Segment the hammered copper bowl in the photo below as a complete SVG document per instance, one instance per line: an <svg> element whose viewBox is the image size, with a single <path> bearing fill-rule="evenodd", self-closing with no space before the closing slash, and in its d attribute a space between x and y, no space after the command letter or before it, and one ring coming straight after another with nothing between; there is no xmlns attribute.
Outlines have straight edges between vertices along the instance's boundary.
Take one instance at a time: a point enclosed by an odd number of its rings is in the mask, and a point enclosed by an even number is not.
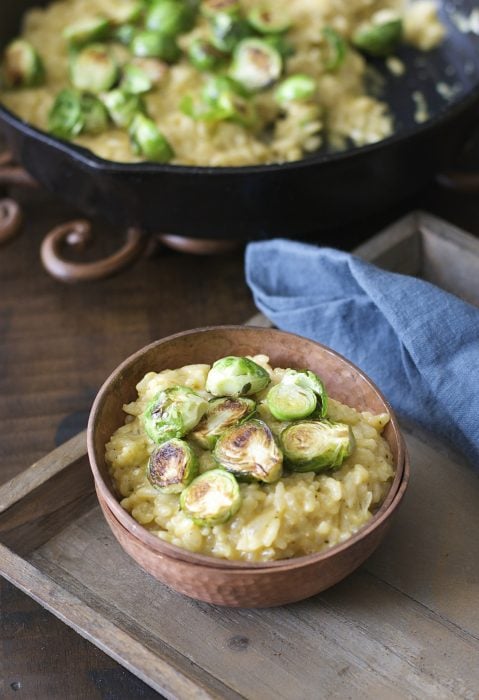
<svg viewBox="0 0 479 700"><path fill-rule="evenodd" d="M385 535L393 514L401 501L408 482L409 468L403 439L391 408L374 384L356 367L340 355L320 344L296 335L272 329L237 326L226 326L192 330L162 339L138 351L118 367L101 388L92 408L88 429L88 451L100 505L110 528L122 547L146 571L175 590L194 598L215 604L242 607L267 607L297 601L318 593L344 578L361 564L374 550ZM105 457L105 446L113 433L125 421L122 405L136 399L136 385L147 372L178 368L186 364L211 363L222 356L267 354L273 366L311 369L321 375L331 396L357 409L375 412L389 412L391 419L383 434L390 446L395 466L395 477L384 502L368 523L353 536L343 543L323 552L291 559L256 564L224 560L187 551L157 538L134 520L121 506L109 475Z"/></svg>

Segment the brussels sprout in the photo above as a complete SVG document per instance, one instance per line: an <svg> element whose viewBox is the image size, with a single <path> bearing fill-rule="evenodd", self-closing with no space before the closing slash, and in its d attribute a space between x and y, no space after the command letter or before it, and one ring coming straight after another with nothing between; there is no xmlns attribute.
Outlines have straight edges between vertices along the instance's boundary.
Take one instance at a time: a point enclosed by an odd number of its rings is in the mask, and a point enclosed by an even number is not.
<svg viewBox="0 0 479 700"><path fill-rule="evenodd" d="M126 93L119 89L115 89L102 95L103 102L107 109L111 119L115 125L121 128L128 128L136 116L143 113L145 108L143 102L139 96Z"/></svg>
<svg viewBox="0 0 479 700"><path fill-rule="evenodd" d="M280 104L285 104L290 102L305 101L310 100L315 94L317 87L315 80L309 76L304 74L295 74L290 76L280 83L275 92L275 99Z"/></svg>
<svg viewBox="0 0 479 700"><path fill-rule="evenodd" d="M208 402L189 388L184 386L176 386L160 392L156 398L150 403L143 415L143 421L146 433L155 442L159 444L170 439L183 437L197 425L208 408Z"/></svg>
<svg viewBox="0 0 479 700"><path fill-rule="evenodd" d="M180 493L196 476L198 472L198 463L195 455L188 443L180 439L172 439L162 443L158 448L156 448L150 456L147 472L147 476L150 483L164 493Z"/></svg>
<svg viewBox="0 0 479 700"><path fill-rule="evenodd" d="M132 64L136 66L146 73L153 85L157 85L162 82L168 72L169 68L166 63L156 58L142 58L136 57L132 59Z"/></svg>
<svg viewBox="0 0 479 700"><path fill-rule="evenodd" d="M147 72L138 66L131 64L126 64L123 69L123 75L120 87L125 92L131 95L136 95L149 92L153 88L153 83Z"/></svg>
<svg viewBox="0 0 479 700"><path fill-rule="evenodd" d="M56 97L48 116L48 128L49 132L58 137L64 139L70 139L76 136L82 131L84 124L84 117L82 112L81 97L77 91L69 89L63 89Z"/></svg>
<svg viewBox="0 0 479 700"><path fill-rule="evenodd" d="M115 28L112 34L112 39L116 41L125 46L129 46L133 40L137 32L137 28L131 24L124 24Z"/></svg>
<svg viewBox="0 0 479 700"><path fill-rule="evenodd" d="M255 7L250 10L247 16L249 22L255 30L262 34L277 34L285 32L290 28L291 22L284 16L283 12L274 9L270 7Z"/></svg>
<svg viewBox="0 0 479 700"><path fill-rule="evenodd" d="M221 52L211 43L202 39L198 38L191 43L188 50L188 57L193 66L202 71L210 71L218 68L225 59L225 55Z"/></svg>
<svg viewBox="0 0 479 700"><path fill-rule="evenodd" d="M269 390L266 401L271 414L277 419L281 421L288 421L300 419L310 416L316 408L317 402L316 396L312 390L293 384L279 383Z"/></svg>
<svg viewBox="0 0 479 700"><path fill-rule="evenodd" d="M232 13L222 12L218 12L210 18L212 35L211 39L216 48L225 53L231 53L240 41L251 35L251 29L248 23L238 15Z"/></svg>
<svg viewBox="0 0 479 700"><path fill-rule="evenodd" d="M201 13L210 18L219 13L225 13L238 14L241 10L241 6L239 0L204 0L201 4Z"/></svg>
<svg viewBox="0 0 479 700"><path fill-rule="evenodd" d="M239 478L267 483L277 482L282 474L283 456L275 441L273 434L267 424L257 419L251 419L227 431L220 436L215 446L213 453L215 460L225 469Z"/></svg>
<svg viewBox="0 0 479 700"><path fill-rule="evenodd" d="M227 398L213 399L209 402L207 412L195 429L195 430L188 435L192 439L204 449L213 449L219 436L228 429L252 415L256 408L256 404L253 400L245 398Z"/></svg>
<svg viewBox="0 0 479 700"><path fill-rule="evenodd" d="M73 56L70 70L72 83L78 89L95 93L99 93L110 89L117 81L119 74L119 70L117 62L107 46L100 44L91 44Z"/></svg>
<svg viewBox="0 0 479 700"><path fill-rule="evenodd" d="M283 65L281 56L274 48L264 41L259 39L245 39L239 43L235 51L233 62L230 73L232 78L246 89L253 92L266 88L273 83L280 77Z"/></svg>
<svg viewBox="0 0 479 700"><path fill-rule="evenodd" d="M185 96L181 102L180 107L184 114L198 121L213 122L228 120L249 127L254 126L257 119L257 114L254 104L244 97L244 91L235 81L225 76L215 76L205 83L202 93L203 104L196 108L190 96Z"/></svg>
<svg viewBox="0 0 479 700"><path fill-rule="evenodd" d="M309 370L298 370L288 369L283 376L281 383L288 385L294 384L310 390L316 394L318 401L317 408L315 412L315 417L323 417L327 414L328 398L326 390L322 381L315 373Z"/></svg>
<svg viewBox="0 0 479 700"><path fill-rule="evenodd" d="M270 377L267 371L262 367L250 359L245 357L227 356L216 361L212 366L208 374L206 382L206 390L215 396L226 396L237 397L241 395L250 395L258 392L265 388L270 382Z"/></svg>
<svg viewBox="0 0 479 700"><path fill-rule="evenodd" d="M100 16L94 17L85 17L72 24L66 26L63 32L63 37L71 44L75 46L79 46L102 39L106 36L110 28L110 22L106 17Z"/></svg>
<svg viewBox="0 0 479 700"><path fill-rule="evenodd" d="M316 472L331 468L339 468L343 462L353 451L355 442L351 427L343 423L324 420L322 421L301 421L290 425L281 433L280 440L286 464L290 469L300 472L312 471Z"/></svg>
<svg viewBox="0 0 479 700"><path fill-rule="evenodd" d="M2 78L7 88L22 87L33 87L41 84L45 77L45 72L42 60L34 47L28 41L21 39L16 39L7 46L5 50L2 68Z"/></svg>
<svg viewBox="0 0 479 700"><path fill-rule="evenodd" d="M149 160L161 163L165 163L170 161L174 157L175 153L172 147L166 138L161 132L153 120L142 114L138 114L131 123L129 131L131 143L134 151L136 154L144 156Z"/></svg>
<svg viewBox="0 0 479 700"><path fill-rule="evenodd" d="M352 39L353 44L359 49L370 55L378 57L384 57L394 52L401 40L403 32L403 24L401 19L392 12L386 11L376 13L372 18L371 23L360 26L353 36Z"/></svg>
<svg viewBox="0 0 479 700"><path fill-rule="evenodd" d="M84 122L82 132L89 134L97 134L105 131L108 127L109 118L108 113L103 103L94 95L86 94L81 97L81 108Z"/></svg>
<svg viewBox="0 0 479 700"><path fill-rule="evenodd" d="M223 469L213 469L202 474L193 480L182 492L180 498L180 506L184 514L190 518L199 526L214 526L228 521L239 509L241 505L241 496L239 486L234 477Z"/></svg>
<svg viewBox="0 0 479 700"><path fill-rule="evenodd" d="M138 57L152 57L161 59L170 63L176 62L181 57L181 51L174 37L157 33L152 31L144 31L137 34L133 39L130 46L132 53Z"/></svg>
<svg viewBox="0 0 479 700"><path fill-rule="evenodd" d="M347 50L347 46L346 42L340 34L330 27L324 27L322 33L327 45L327 54L324 65L327 71L332 71L337 70L344 62Z"/></svg>
<svg viewBox="0 0 479 700"><path fill-rule="evenodd" d="M147 29L164 35L175 36L191 28L194 21L194 14L188 6L179 0L158 0L151 5L147 13L145 23Z"/></svg>
<svg viewBox="0 0 479 700"><path fill-rule="evenodd" d="M264 36L263 41L273 48L279 53L283 60L287 59L295 53L295 50L292 44L287 40L285 36L280 34L276 35L272 34L273 35Z"/></svg>

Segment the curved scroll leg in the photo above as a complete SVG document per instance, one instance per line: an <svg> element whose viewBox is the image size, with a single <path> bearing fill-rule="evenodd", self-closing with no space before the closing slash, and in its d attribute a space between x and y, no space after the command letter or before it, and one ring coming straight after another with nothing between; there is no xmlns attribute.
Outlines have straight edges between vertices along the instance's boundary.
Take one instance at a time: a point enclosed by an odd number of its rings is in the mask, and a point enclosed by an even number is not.
<svg viewBox="0 0 479 700"><path fill-rule="evenodd" d="M15 236L19 232L22 221L22 214L19 206L13 199L0 199L0 244L7 242Z"/></svg>
<svg viewBox="0 0 479 700"><path fill-rule="evenodd" d="M41 259L45 268L53 277L64 282L73 283L102 279L113 275L134 262L141 256L146 246L147 237L139 228L130 228L127 232L126 242L117 252L106 258L91 263L73 263L64 259L61 254L61 249L64 244L82 251L92 238L91 224L85 220L75 220L56 227L46 236L41 247Z"/></svg>

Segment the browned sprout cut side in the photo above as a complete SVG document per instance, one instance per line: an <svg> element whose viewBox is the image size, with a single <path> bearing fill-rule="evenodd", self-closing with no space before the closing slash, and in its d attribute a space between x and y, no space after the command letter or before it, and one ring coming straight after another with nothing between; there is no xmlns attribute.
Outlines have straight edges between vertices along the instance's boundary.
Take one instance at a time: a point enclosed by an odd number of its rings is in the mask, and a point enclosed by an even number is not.
<svg viewBox="0 0 479 700"><path fill-rule="evenodd" d="M302 421L289 425L281 434L280 439L286 465L294 471L303 472L312 471L316 472L332 468L339 468L343 462L352 452L355 446L355 440L351 427L344 423L327 420L320 421Z"/></svg>
<svg viewBox="0 0 479 700"><path fill-rule="evenodd" d="M282 474L283 455L277 445L270 429L262 420L252 419L227 431L218 439L213 453L216 460L221 466L239 478L249 481L257 481L267 483L273 483L279 480Z"/></svg>
<svg viewBox="0 0 479 700"><path fill-rule="evenodd" d="M253 400L245 398L233 398L227 397L213 400L209 402L207 412L194 431L189 435L202 449L212 450L219 436L224 432L247 418L255 411L256 405Z"/></svg>
<svg viewBox="0 0 479 700"><path fill-rule="evenodd" d="M224 523L232 517L238 510L241 504L241 496L238 484L232 475L221 469L214 469L204 473L193 480L189 486L182 491L180 498L180 506L184 514L190 518L199 526L212 526Z"/></svg>
<svg viewBox="0 0 479 700"><path fill-rule="evenodd" d="M147 473L148 479L153 486L165 493L180 493L193 479L197 474L198 470L198 466L196 457L190 446L184 441L179 439L172 439L165 442L155 449L150 458Z"/></svg>

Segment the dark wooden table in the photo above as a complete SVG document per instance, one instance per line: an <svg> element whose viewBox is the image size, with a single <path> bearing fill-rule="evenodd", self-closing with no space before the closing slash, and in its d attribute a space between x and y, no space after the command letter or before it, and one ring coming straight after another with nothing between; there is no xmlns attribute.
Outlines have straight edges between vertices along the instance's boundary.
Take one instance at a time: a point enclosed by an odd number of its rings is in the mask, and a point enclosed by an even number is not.
<svg viewBox="0 0 479 700"><path fill-rule="evenodd" d="M242 251L223 257L196 257L163 250L113 279L79 286L66 286L52 279L40 268L39 245L46 230L76 214L56 199L41 192L20 193L27 219L22 235L0 249L0 482L7 480L85 427L91 402L102 381L122 359L149 341L188 328L210 324L241 323L255 312L253 302L244 280ZM48 699L103 698L155 698L157 694L4 580L0 580L0 698ZM416 203L479 235L479 197L445 194L432 187ZM105 238L93 253L101 256L112 244ZM373 234L375 223L368 226Z"/></svg>

